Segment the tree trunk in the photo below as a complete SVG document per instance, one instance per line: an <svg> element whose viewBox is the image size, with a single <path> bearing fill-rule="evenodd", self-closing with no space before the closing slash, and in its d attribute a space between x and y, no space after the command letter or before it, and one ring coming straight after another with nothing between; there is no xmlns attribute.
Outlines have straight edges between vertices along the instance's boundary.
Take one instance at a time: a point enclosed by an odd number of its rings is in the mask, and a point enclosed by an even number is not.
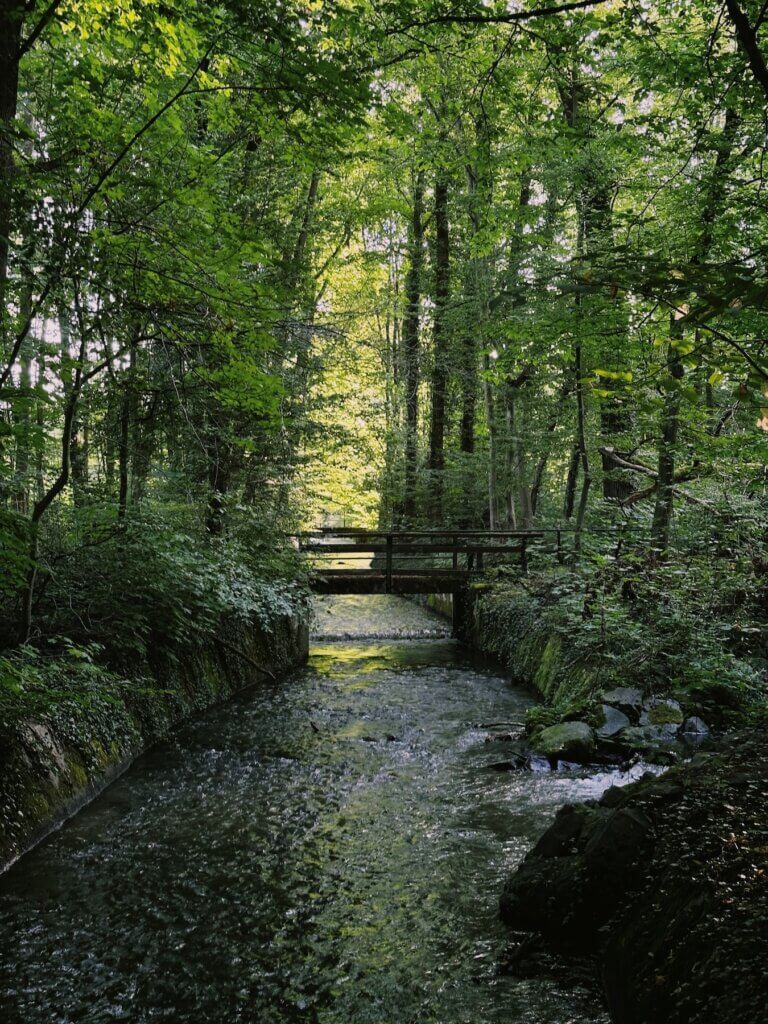
<svg viewBox="0 0 768 1024"><path fill-rule="evenodd" d="M24 515L29 515L29 476L32 433L32 410L37 404L32 397L32 369L34 354L34 343L28 331L19 353L19 362L20 374L19 383L22 395L12 403L14 419L15 445L15 463L14 470L15 484L14 505L17 511ZM23 319L28 320L32 304L32 273L27 269L22 284L20 302L20 314Z"/></svg>
<svg viewBox="0 0 768 1024"><path fill-rule="evenodd" d="M680 389L678 383L683 374L682 362L673 342L682 337L683 332L673 313L670 326L670 342L667 348L667 366L669 373L669 382L665 396L662 414L661 433L658 461L657 490L651 532L652 547L662 555L667 551L669 544L674 501L674 486L675 458L679 428L680 402Z"/></svg>
<svg viewBox="0 0 768 1024"><path fill-rule="evenodd" d="M433 363L431 389L431 410L429 440L429 510L431 522L437 524L441 523L443 512L444 472L445 462L444 442L445 438L449 355L448 348L449 338L446 320L449 297L449 261L448 184L444 172L439 171L435 185L434 205L435 227L435 302L433 326Z"/></svg>
<svg viewBox="0 0 768 1024"><path fill-rule="evenodd" d="M11 235L11 227L14 178L16 172L13 148L13 123L17 114L19 78L19 55L25 11L24 4L19 0L0 0L0 312L1 324L0 340L5 338L7 305L6 289L8 276L9 239Z"/></svg>
<svg viewBox="0 0 768 1024"><path fill-rule="evenodd" d="M403 325L403 351L406 419L405 428L405 451L404 516L407 523L412 523L416 514L416 487L418 448L418 395L420 378L419 361L420 304L423 263L423 217L424 177L423 172L417 171L413 180L412 213L409 242L409 267L405 284L406 307Z"/></svg>
<svg viewBox="0 0 768 1024"><path fill-rule="evenodd" d="M496 432L494 403L490 380L488 378L488 372L490 368L490 357L486 354L484 358L484 368L486 372L484 376L483 387L489 441L488 462L488 507L489 529L494 530L497 524L497 488L496 465Z"/></svg>
<svg viewBox="0 0 768 1024"><path fill-rule="evenodd" d="M577 558L581 551L581 539L586 516L588 497L591 484L591 478L586 435L586 416L583 379L582 349L579 343L575 349L576 387L577 409L577 439L579 458L582 474L582 482L579 503L575 525L574 544L574 554Z"/></svg>

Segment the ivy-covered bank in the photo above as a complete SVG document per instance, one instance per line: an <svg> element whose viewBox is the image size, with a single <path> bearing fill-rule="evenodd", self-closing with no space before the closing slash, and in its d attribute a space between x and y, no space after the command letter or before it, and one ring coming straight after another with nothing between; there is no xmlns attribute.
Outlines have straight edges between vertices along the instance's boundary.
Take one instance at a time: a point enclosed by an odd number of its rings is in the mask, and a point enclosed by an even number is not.
<svg viewBox="0 0 768 1024"><path fill-rule="evenodd" d="M101 791L144 750L180 722L264 678L285 672L305 659L308 646L308 614L300 603L293 609L275 612L269 621L249 624L236 620L222 624L216 636L177 652L167 649L154 653L135 674L125 677L98 664L87 649L70 646L49 657L31 648L0 660L3 685L0 689L0 872Z"/></svg>
<svg viewBox="0 0 768 1024"><path fill-rule="evenodd" d="M525 576L501 576L475 589L465 629L469 642L503 661L516 680L532 685L544 700L528 713L528 732L534 741L561 723L584 723L592 732L592 743L619 753L622 747L652 753L673 743L687 730L700 735L763 717L768 683L768 576L762 563L749 566L750 580L727 563L719 566L665 564L647 565L631 560L622 565L579 566L578 573L559 566Z"/></svg>

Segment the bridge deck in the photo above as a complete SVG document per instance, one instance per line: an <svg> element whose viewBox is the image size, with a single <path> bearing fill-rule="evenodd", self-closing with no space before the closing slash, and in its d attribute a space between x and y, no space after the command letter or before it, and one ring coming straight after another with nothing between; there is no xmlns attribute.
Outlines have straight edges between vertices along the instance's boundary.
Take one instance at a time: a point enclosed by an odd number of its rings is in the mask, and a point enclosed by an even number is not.
<svg viewBox="0 0 768 1024"><path fill-rule="evenodd" d="M453 593L464 588L470 579L478 575L464 570L394 570L389 578L385 572L351 569L323 569L315 572L312 578L311 587L314 592L322 594L373 594L380 593L411 594Z"/></svg>

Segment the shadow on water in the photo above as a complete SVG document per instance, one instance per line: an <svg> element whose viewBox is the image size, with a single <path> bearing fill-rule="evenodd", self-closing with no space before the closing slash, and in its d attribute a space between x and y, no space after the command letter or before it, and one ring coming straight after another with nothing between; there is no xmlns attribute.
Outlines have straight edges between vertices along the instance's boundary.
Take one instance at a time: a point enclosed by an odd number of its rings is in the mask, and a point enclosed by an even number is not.
<svg viewBox="0 0 768 1024"><path fill-rule="evenodd" d="M365 641L315 645L308 667L283 684L260 687L187 728L149 753L107 792L0 881L0 1019L6 1024L68 1024L76 1022L320 1022L324 1024L570 1024L606 1020L590 994L546 980L514 980L497 969L505 938L496 916L502 880L563 802L597 796L610 784L630 778L610 772L497 774L486 767L498 757L479 722L519 722L533 698L447 640L372 643Z"/></svg>

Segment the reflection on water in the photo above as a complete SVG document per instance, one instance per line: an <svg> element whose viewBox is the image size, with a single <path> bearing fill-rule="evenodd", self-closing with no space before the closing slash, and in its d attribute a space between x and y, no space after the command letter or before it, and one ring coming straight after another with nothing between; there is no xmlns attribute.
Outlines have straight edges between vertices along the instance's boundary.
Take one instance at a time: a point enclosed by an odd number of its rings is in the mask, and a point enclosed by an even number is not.
<svg viewBox="0 0 768 1024"><path fill-rule="evenodd" d="M563 990L551 981L511 979L496 970L505 935L496 918L501 881L563 801L597 796L616 776L587 774L499 774L484 767L500 756L478 723L520 720L531 698L486 668L466 662L452 640L379 644L327 644L314 649L309 667L284 684L262 688L206 717L145 757L96 802L0 881L0 1019L6 1024L69 1024L73 1022L226 1022L370 1024L561 1024L603 1021L605 1016L584 992Z"/></svg>

